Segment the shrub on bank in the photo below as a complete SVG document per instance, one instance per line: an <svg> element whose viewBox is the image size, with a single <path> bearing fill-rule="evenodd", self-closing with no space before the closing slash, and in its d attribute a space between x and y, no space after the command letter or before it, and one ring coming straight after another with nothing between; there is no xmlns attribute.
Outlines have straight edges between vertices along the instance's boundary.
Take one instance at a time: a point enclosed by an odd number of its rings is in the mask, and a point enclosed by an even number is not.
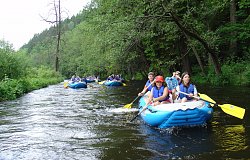
<svg viewBox="0 0 250 160"><path fill-rule="evenodd" d="M45 87L49 86L47 85L55 84L62 81L63 80L62 76L58 73L47 67L42 67L38 68L34 68L28 69L28 73L25 77L18 79L10 79L6 77L6 78L1 81L0 82L0 101L11 100L15 99L30 91Z"/></svg>
<svg viewBox="0 0 250 160"><path fill-rule="evenodd" d="M211 65L208 69L208 73L205 76L200 73L197 72L198 68L195 69L195 73L193 77L193 78L196 83L203 84L211 84L214 86L233 85L250 86L250 64L247 62L236 62L238 63L233 62L230 62L226 63L221 66L222 74L218 76L215 74L214 69Z"/></svg>

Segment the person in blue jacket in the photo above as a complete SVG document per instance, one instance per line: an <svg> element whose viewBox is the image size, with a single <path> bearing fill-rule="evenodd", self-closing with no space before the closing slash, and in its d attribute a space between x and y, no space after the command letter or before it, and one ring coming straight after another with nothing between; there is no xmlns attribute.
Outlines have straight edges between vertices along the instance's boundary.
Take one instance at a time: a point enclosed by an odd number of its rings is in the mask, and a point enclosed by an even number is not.
<svg viewBox="0 0 250 160"><path fill-rule="evenodd" d="M76 75L73 75L70 80L72 83L76 82L77 80Z"/></svg>
<svg viewBox="0 0 250 160"><path fill-rule="evenodd" d="M148 80L145 85L143 89L139 94L138 92L138 96L143 96L147 91L151 91L151 90L154 85L154 79L155 77L154 72L149 72L148 75Z"/></svg>
<svg viewBox="0 0 250 160"><path fill-rule="evenodd" d="M177 88L172 90L172 96L173 100L177 99L177 102L181 102L181 103L194 100L193 96L198 97L198 93L195 85L191 83L191 81L190 74L188 72L184 72L181 77L181 83L176 87ZM188 94L188 95L183 94L178 92L179 91L184 92Z"/></svg>
<svg viewBox="0 0 250 160"><path fill-rule="evenodd" d="M150 93L148 97L147 104L151 103L151 105L155 106L161 104L171 103L170 99L169 98L168 88L165 84L165 82L163 76L156 76L155 81L155 86L152 88Z"/></svg>

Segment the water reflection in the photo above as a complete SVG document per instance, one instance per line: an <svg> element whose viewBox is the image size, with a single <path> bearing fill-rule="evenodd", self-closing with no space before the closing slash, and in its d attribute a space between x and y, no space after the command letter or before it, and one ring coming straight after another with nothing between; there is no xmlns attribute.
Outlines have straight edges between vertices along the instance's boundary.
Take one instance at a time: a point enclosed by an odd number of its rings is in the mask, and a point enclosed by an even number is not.
<svg viewBox="0 0 250 160"><path fill-rule="evenodd" d="M247 139L245 129L246 128L242 125L227 125L225 126L214 126L216 133L215 131L215 135L214 140L218 146L217 147L217 151L229 154L232 152L243 152L248 151L246 150L250 148L249 147L246 140Z"/></svg>
<svg viewBox="0 0 250 160"><path fill-rule="evenodd" d="M100 159L106 160L111 159L121 159L121 157L126 157L126 159L200 159L199 153L203 155L206 153L208 154L212 153L215 147L215 144L210 142L212 138L210 135L211 130L211 126L204 127L188 128L174 128L163 130L159 130L146 125L138 119L136 124L132 124L128 123L121 126L99 126L98 131L109 133L105 136L104 141L101 141L93 147L99 147L106 146L102 148L102 153Z"/></svg>
<svg viewBox="0 0 250 160"><path fill-rule="evenodd" d="M203 154L212 152L215 144L210 142L211 136L210 138L211 127L208 125L203 127L185 128L173 128L159 131L155 130L147 130L149 129L143 130L147 136L148 134L148 138L146 138L146 148L150 148L155 153L153 157L159 157L157 158L161 159L164 157L168 159L199 159L199 154L203 153ZM149 133L147 132L150 131Z"/></svg>

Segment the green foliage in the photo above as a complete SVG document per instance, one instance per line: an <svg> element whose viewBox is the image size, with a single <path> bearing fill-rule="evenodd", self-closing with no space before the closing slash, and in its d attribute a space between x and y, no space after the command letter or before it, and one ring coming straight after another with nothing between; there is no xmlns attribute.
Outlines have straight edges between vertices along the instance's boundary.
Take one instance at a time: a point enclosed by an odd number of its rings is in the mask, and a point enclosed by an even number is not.
<svg viewBox="0 0 250 160"><path fill-rule="evenodd" d="M196 83L203 84L211 84L215 86L230 85L249 86L250 84L250 63L245 61L238 62L228 61L228 62L222 65L222 74L219 76L216 75L213 70L211 66L208 73L206 76L205 76L199 73L195 73L195 76L194 74L193 79Z"/></svg>
<svg viewBox="0 0 250 160"><path fill-rule="evenodd" d="M19 79L11 79L7 77L1 81L0 82L0 101L9 100L11 100L21 96L22 95L30 91L48 86L48 85L57 83L63 80L59 73L56 72L47 67L41 66L43 67L37 68L29 68L27 73L26 76Z"/></svg>
<svg viewBox="0 0 250 160"><path fill-rule="evenodd" d="M19 97L25 93L29 92L30 91L34 89L31 87L29 82L23 79L16 80L12 79L7 79L9 80L4 80L0 82L0 101L10 100L17 99L15 98Z"/></svg>
<svg viewBox="0 0 250 160"><path fill-rule="evenodd" d="M237 62L239 63L232 62L228 62L222 66L222 73L223 77L227 77L228 78L228 82L229 84L238 85L249 85L250 83L250 79L249 74L250 76L250 69L249 71L250 64L246 62Z"/></svg>
<svg viewBox="0 0 250 160"><path fill-rule="evenodd" d="M244 61L249 61L250 57L249 39L249 2L245 0L238 1L237 14L237 22L233 24L229 20L230 12L230 0L195 1L181 0L171 0L167 1L157 0L129 0L125 1L121 0L94 0L88 7L84 8L82 12L77 15L65 20L62 24L63 31L59 59L60 64L59 69L62 74L69 77L73 74L78 74L79 76L98 75L104 77L112 73L125 75L128 77L138 77L145 76L148 71L154 71L158 73L162 73L166 75L174 70L186 70L184 58L188 57L189 63L194 73L199 73L200 69L195 67L199 65L193 52L194 47L203 64L206 72L210 76L205 78L197 78L197 81L204 82L209 82L215 84L232 84L231 80L226 76L229 69L225 66L228 60L232 60L236 61L241 56ZM30 65L38 67L42 65L52 67L54 66L55 41L56 29L53 27L43 32L34 36L32 40L22 48L27 53ZM214 76L214 68L211 64L207 50L202 43L193 36L186 37L183 30L176 23L170 13L174 13L183 27L190 32L199 36L215 53L222 65L222 74L218 76ZM237 54L233 54L230 49L230 43L237 39ZM249 74L244 73L242 79Z"/></svg>
<svg viewBox="0 0 250 160"><path fill-rule="evenodd" d="M22 60L12 48L7 42L1 41L0 42L0 80L4 79L6 76L10 78L19 78L22 76L24 69L25 66L23 65Z"/></svg>
<svg viewBox="0 0 250 160"><path fill-rule="evenodd" d="M7 42L1 41L0 46L0 71L1 69L0 76L0 101L9 100L14 99L32 90L47 86L49 84L55 83L61 81L62 79L60 75L52 70L48 67L42 66L38 68L31 68L30 65L31 60L24 50L15 52L12 48Z"/></svg>

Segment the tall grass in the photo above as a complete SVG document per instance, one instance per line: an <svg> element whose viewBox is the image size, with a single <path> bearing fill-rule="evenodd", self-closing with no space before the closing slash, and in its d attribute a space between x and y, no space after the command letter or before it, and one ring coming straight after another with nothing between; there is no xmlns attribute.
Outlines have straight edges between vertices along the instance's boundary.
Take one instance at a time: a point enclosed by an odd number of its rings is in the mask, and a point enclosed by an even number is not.
<svg viewBox="0 0 250 160"><path fill-rule="evenodd" d="M23 95L24 94L36 89L42 88L48 86L48 85L57 83L62 81L63 77L58 73L51 69L47 67L41 66L43 67L35 68L31 68L27 69L27 73L26 76L18 79L11 79L7 77L6 77L1 81L0 82L0 101L11 100L15 99Z"/></svg>

